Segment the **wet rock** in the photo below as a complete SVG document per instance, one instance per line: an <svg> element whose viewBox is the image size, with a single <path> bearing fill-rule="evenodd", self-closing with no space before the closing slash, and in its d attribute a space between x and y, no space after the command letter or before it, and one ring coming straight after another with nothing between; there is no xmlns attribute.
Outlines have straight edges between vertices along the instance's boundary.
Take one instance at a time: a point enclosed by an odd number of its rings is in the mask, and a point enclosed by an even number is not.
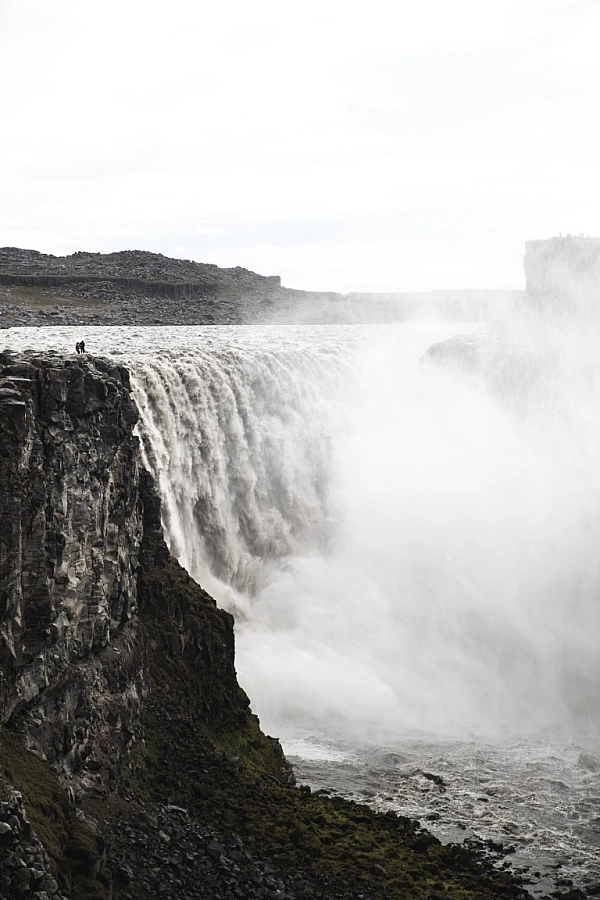
<svg viewBox="0 0 600 900"><path fill-rule="evenodd" d="M444 781L442 777L438 775L426 772L423 772L423 777L430 781L440 788L443 792L447 789Z"/></svg>

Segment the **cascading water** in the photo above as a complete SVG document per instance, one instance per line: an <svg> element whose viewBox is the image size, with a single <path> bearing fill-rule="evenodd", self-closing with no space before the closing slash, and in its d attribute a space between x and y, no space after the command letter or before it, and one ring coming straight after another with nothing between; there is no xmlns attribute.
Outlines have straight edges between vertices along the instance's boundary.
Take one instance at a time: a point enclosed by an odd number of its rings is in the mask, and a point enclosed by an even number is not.
<svg viewBox="0 0 600 900"><path fill-rule="evenodd" d="M598 554L600 496L595 472L566 456L547 422L530 424L478 382L418 362L433 336L405 327L397 329L334 330L327 335L249 336L237 345L216 342L131 362L144 449L165 503L165 523L173 551L199 580L238 615L238 670L264 723L278 734L310 720L352 731L399 734L418 728L437 733L518 734L549 726L556 729L595 714Z"/></svg>
<svg viewBox="0 0 600 900"><path fill-rule="evenodd" d="M600 838L594 818L600 787L598 727L600 540L600 431L596 413L599 384L594 342L525 338L486 355L485 340L475 344L476 366L441 366L422 360L429 346L455 333L452 325L417 325L257 329L250 327L118 329L88 329L85 343L94 352L125 355L140 413L139 429L146 462L158 483L169 546L196 579L236 616L236 669L264 728L282 738L288 753L297 753L300 777L362 794L351 762L368 760L373 801L418 815L424 807L438 821L439 833L452 835L452 822L478 819L486 836L519 833L537 867L560 848L585 869ZM451 788L447 808L433 800L418 773L435 765ZM395 750L384 762L356 749L365 745ZM502 802L487 804L481 817L472 804L482 791ZM27 329L11 330L13 346L25 346ZM36 332L36 347L58 338ZM65 347L81 337L63 329Z"/></svg>
<svg viewBox="0 0 600 900"><path fill-rule="evenodd" d="M331 443L335 432L336 402L348 391L354 376L339 347L324 344L314 348L278 347L265 340L260 344L232 348L213 339L186 353L169 354L131 366L141 418L140 429L147 464L156 477L163 500L165 525L171 548L193 575L209 580L221 597L228 588L236 589L239 597L254 594L269 562L308 552L325 552L329 539L329 490Z"/></svg>

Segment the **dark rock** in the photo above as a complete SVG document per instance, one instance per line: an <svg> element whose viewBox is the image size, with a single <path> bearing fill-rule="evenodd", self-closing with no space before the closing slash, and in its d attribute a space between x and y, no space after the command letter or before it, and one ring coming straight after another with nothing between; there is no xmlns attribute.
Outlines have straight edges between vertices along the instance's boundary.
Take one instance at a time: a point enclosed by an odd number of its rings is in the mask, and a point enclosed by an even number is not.
<svg viewBox="0 0 600 900"><path fill-rule="evenodd" d="M446 787L444 781L442 777L428 772L423 772L423 776L428 780L434 783L444 791Z"/></svg>
<svg viewBox="0 0 600 900"><path fill-rule="evenodd" d="M211 858L218 859L225 853L225 849L223 845L216 841L209 841L206 847L206 852Z"/></svg>

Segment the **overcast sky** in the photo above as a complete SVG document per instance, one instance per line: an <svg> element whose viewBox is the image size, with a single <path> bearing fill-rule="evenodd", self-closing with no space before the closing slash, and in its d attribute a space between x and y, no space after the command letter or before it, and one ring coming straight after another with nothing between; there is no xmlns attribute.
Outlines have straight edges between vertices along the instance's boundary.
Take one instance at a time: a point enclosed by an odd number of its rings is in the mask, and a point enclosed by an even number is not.
<svg viewBox="0 0 600 900"><path fill-rule="evenodd" d="M169 0L102 0L0 0L0 243L64 255L79 250L143 249L225 266L240 265L265 274L280 274L285 286L340 291L523 286L522 261L525 240L563 233L600 234L600 0L362 0L306 0L294 4L279 0Z"/></svg>

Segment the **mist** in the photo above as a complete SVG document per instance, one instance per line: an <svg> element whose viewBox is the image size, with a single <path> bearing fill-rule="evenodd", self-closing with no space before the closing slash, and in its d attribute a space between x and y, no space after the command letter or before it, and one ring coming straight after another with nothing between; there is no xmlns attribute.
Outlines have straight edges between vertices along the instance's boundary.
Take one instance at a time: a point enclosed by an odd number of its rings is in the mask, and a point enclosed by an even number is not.
<svg viewBox="0 0 600 900"><path fill-rule="evenodd" d="M265 724L280 733L302 721L375 735L421 731L492 736L591 726L599 671L596 646L598 630L598 428L591 416L593 399L578 345L565 346L565 359L552 347L551 369L522 387L517 402L496 371L484 378L417 362L414 333L402 346L384 339L364 351L357 361L360 385L345 432L336 436L332 460L334 521L332 550L325 556L292 557L274 571L253 602L251 621L238 627L238 667ZM506 365L501 348L489 366ZM510 355L542 353L522 346Z"/></svg>
<svg viewBox="0 0 600 900"><path fill-rule="evenodd" d="M132 365L147 461L158 480L171 548L192 573L236 618L236 667L264 728L284 738L313 731L374 739L420 734L493 738L544 733L572 734L597 726L600 482L597 465L600 435L596 412L599 379L595 334L588 321L580 330L575 319L557 321L525 307L496 326L458 326L442 322L261 332L236 330L237 347L213 339L210 349Z"/></svg>

